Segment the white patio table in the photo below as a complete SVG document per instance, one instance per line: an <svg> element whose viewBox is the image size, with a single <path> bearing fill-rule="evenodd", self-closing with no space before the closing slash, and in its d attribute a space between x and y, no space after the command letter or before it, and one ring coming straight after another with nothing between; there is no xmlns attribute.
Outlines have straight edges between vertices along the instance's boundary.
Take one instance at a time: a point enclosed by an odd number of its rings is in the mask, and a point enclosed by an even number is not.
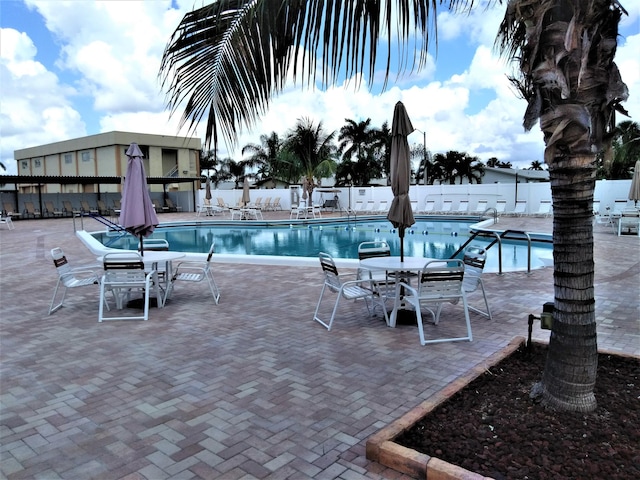
<svg viewBox="0 0 640 480"><path fill-rule="evenodd" d="M359 262L361 267L370 270L383 270L387 272L395 273L399 280L404 278L406 280L410 278L411 274L418 274L428 262L440 259L421 257L404 257L403 262L399 256L381 256L363 259ZM399 304L401 308L392 310L389 320L389 325L395 328L398 311L406 305L402 301L402 294L399 282L396 282L395 296L400 300Z"/></svg>

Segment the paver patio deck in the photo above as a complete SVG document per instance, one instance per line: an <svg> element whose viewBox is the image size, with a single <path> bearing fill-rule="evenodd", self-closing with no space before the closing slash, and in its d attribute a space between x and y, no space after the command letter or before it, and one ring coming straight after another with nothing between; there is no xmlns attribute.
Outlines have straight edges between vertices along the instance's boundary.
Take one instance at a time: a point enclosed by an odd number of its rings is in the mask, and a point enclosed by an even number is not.
<svg viewBox="0 0 640 480"><path fill-rule="evenodd" d="M70 290L65 307L48 317L47 309L57 277L48 251L60 245L73 264L94 263L95 259L74 234L71 219L15 221L15 230L0 229L0 344L1 348L0 477L10 479L142 479L239 478L306 479L396 479L405 477L365 458L365 439L504 346L515 335L526 336L528 314L539 313L544 302L553 300L552 268L537 270L532 273L485 274L485 284L494 316L493 321L471 314L474 341L420 346L415 326L386 327L380 317L368 317L363 304L343 303L331 333L311 319L322 281L321 268L216 264L215 275L222 292L220 305L214 305L203 285L179 285L165 309L153 309L147 322L97 323L98 287ZM596 226L596 304L599 348L640 355L640 240L636 237L618 237L602 226ZM550 231L552 219L524 218L502 219L502 225L534 231ZM195 218L194 213L161 214L160 221ZM545 341L550 334L535 324L534 338ZM442 325L428 328L450 329L444 312Z"/></svg>

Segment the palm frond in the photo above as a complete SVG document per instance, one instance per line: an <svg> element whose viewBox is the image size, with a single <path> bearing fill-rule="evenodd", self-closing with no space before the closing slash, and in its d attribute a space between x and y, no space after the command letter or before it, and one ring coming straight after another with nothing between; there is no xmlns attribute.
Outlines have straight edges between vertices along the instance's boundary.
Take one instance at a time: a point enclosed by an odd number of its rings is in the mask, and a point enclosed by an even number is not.
<svg viewBox="0 0 640 480"><path fill-rule="evenodd" d="M160 69L163 87L167 92L167 102L172 115L184 107L179 125L193 132L198 123L206 118L206 143L217 145L221 135L229 146L234 144L240 131L253 125L258 116L265 112L273 96L282 90L289 76L314 84L319 79L323 86L334 84L340 77L349 78L357 73L364 73L370 87L373 83L381 38L390 46L396 39L401 47L416 35L416 52L408 48L401 50L397 63L399 72L421 67L426 63L430 34L434 27L438 8L457 9L473 5L475 0L351 0L335 1L313 0L218 0L185 15L166 46ZM389 50L385 57L385 87L391 70L392 56Z"/></svg>

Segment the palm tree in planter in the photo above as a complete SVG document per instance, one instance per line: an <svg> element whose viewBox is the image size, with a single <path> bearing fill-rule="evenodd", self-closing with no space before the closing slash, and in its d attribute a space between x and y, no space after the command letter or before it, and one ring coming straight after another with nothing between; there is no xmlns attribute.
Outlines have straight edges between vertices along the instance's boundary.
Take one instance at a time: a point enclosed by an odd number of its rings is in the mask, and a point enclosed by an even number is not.
<svg viewBox="0 0 640 480"><path fill-rule="evenodd" d="M561 409L587 411L597 406L593 393L597 366L592 219L596 153L606 147L614 130L614 113L628 94L614 62L619 21L624 11L618 0L491 0L487 3L507 3L507 10L496 41L506 57L519 60L520 75L514 79L528 103L523 126L530 130L538 119L546 142L545 161L549 166L554 208L554 279L555 313L547 363L538 391L546 403ZM323 85L332 85L342 76L349 78L360 72L367 83L373 84L379 45L398 40L401 45L398 66L419 69L425 65L430 36L439 7L455 10L475 5L473 0L355 0L351 2L317 1L219 0L186 14L165 49L160 71L169 94L169 107L174 111L185 103L182 124L193 130L200 120L207 117L206 140L217 144L220 130L227 141L234 144L240 127L249 125L266 110L273 95L282 90L289 74L314 83L320 71ZM386 61L385 86L390 71L391 55L381 55Z"/></svg>

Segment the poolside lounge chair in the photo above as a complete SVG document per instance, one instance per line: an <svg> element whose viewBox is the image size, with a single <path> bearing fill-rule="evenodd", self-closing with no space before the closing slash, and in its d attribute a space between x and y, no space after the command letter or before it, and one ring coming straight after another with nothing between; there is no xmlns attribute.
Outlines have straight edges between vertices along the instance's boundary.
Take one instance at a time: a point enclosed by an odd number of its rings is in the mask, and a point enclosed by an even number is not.
<svg viewBox="0 0 640 480"><path fill-rule="evenodd" d="M16 211L13 204L10 202L3 202L3 207L5 216L10 217L20 217L21 213Z"/></svg>
<svg viewBox="0 0 640 480"><path fill-rule="evenodd" d="M45 202L45 206L46 214L49 216L60 217L64 215L64 212L60 210L54 206L52 201L47 201Z"/></svg>
<svg viewBox="0 0 640 480"><path fill-rule="evenodd" d="M509 212L509 215L516 216L521 216L525 214L526 214L527 205L527 201L516 201L515 207L513 211Z"/></svg>
<svg viewBox="0 0 640 480"><path fill-rule="evenodd" d="M421 212L424 213L430 214L431 213L435 213L435 201L433 200L425 200L425 205Z"/></svg>
<svg viewBox="0 0 640 480"><path fill-rule="evenodd" d="M506 200L497 200L496 203L496 211L498 216L505 214L506 208Z"/></svg>
<svg viewBox="0 0 640 480"><path fill-rule="evenodd" d="M281 201L281 197L276 197L271 205L270 210L274 211L278 211L282 210Z"/></svg>
<svg viewBox="0 0 640 480"><path fill-rule="evenodd" d="M98 211L100 215L106 215L110 214L110 211L106 204L103 200L97 200Z"/></svg>
<svg viewBox="0 0 640 480"><path fill-rule="evenodd" d="M474 211L475 214L482 215L487 209L488 201L486 200L479 200Z"/></svg>
<svg viewBox="0 0 640 480"><path fill-rule="evenodd" d="M535 214L535 216L539 216L546 217L550 216L552 213L552 205L551 201L544 200L540 202L540 203L538 211Z"/></svg>
<svg viewBox="0 0 640 480"><path fill-rule="evenodd" d="M80 203L81 203L81 208L82 212L87 213L98 214L99 212L97 208L93 207L90 206L87 201L82 200Z"/></svg>
<svg viewBox="0 0 640 480"><path fill-rule="evenodd" d="M354 213L364 213L365 210L364 203L363 201L356 201L354 206L352 210L353 210Z"/></svg>
<svg viewBox="0 0 640 480"><path fill-rule="evenodd" d="M624 199L615 199L612 211L612 215L615 217L619 217L623 214L621 213L626 210L628 206L628 200Z"/></svg>
<svg viewBox="0 0 640 480"><path fill-rule="evenodd" d="M72 216L80 215L81 214L81 210L73 207L70 201L63 201L63 207L65 214Z"/></svg>
<svg viewBox="0 0 640 480"><path fill-rule="evenodd" d="M438 212L443 214L447 214L451 213L452 206L453 202L450 200L444 200L442 205L442 209Z"/></svg>
<svg viewBox="0 0 640 480"><path fill-rule="evenodd" d="M68 289L73 288L100 284L100 279L98 273L93 268L87 267L80 267L72 268L69 264L65 255L61 248L57 247L51 250L51 255L55 267L58 274L58 278L51 301L48 314L50 315L63 306L64 300ZM62 296L59 301L56 300L59 291L62 286Z"/></svg>
<svg viewBox="0 0 640 480"><path fill-rule="evenodd" d="M165 199L165 203L169 212L177 212L182 210L182 207L176 205L171 198L167 197Z"/></svg>
<svg viewBox="0 0 640 480"><path fill-rule="evenodd" d="M214 252L215 242L210 245L206 261L186 261L178 263L169 288L171 289L175 282L179 281L192 282L201 282L206 279L215 304L219 304L220 294L219 289L215 281L211 267L211 259Z"/></svg>
<svg viewBox="0 0 640 480"><path fill-rule="evenodd" d="M411 208L414 215L418 213L418 201L411 201Z"/></svg>
<svg viewBox="0 0 640 480"><path fill-rule="evenodd" d="M467 200L463 200L461 201L460 201L457 209L454 213L460 214L464 214L468 213L469 201Z"/></svg>
<svg viewBox="0 0 640 480"><path fill-rule="evenodd" d="M371 200L369 200L366 205L364 209L364 212L369 213L375 213L376 211L375 205L375 201Z"/></svg>
<svg viewBox="0 0 640 480"><path fill-rule="evenodd" d="M483 295L485 306L485 310L478 309L469 305L469 309L492 320L492 317L482 279L482 274L486 261L487 253L485 248L477 245L471 245L465 249L463 261L465 267L462 287L466 294L470 294L480 288Z"/></svg>
<svg viewBox="0 0 640 480"><path fill-rule="evenodd" d="M40 217L42 216L40 210L35 208L33 202L24 202L25 208L25 215L27 218L30 217L37 218L35 217Z"/></svg>
<svg viewBox="0 0 640 480"><path fill-rule="evenodd" d="M135 252L116 252L104 254L103 263L104 274L100 283L100 300L98 321L113 320L148 320L149 314L150 296L152 289L156 296L158 307L162 306L163 301L157 279L156 271L145 272L142 256ZM116 308L121 309L125 307L125 301L129 300L130 296L135 290L143 293L143 315L106 316L104 309L110 310L106 294L111 293L115 300Z"/></svg>
<svg viewBox="0 0 640 480"><path fill-rule="evenodd" d="M385 215L387 214L389 209L388 205L388 201L384 200L382 202L381 200L375 212L376 213L380 215Z"/></svg>
<svg viewBox="0 0 640 480"><path fill-rule="evenodd" d="M356 300L360 299L364 300L370 315L372 315L376 303L381 307L388 326L389 322L383 299L374 281L370 278L362 278L358 279L356 275L340 275L333 259L329 254L320 251L319 258L323 273L325 278L320 297L315 310L313 319L318 322L330 331L336 315L339 305L341 299L352 300ZM326 290L336 294L336 300L329 320L320 318L319 313Z"/></svg>
<svg viewBox="0 0 640 480"><path fill-rule="evenodd" d="M464 266L462 260L429 261L419 275L417 289L404 282L400 282L399 286L405 289L404 301L414 306L416 314L421 345L454 341L473 341L466 295L463 288ZM466 327L466 336L426 339L422 318L422 309L426 308L433 316L434 324L438 325L443 304L447 302L457 304L461 299L463 307ZM396 297L394 304L394 313L399 307L400 299Z"/></svg>

